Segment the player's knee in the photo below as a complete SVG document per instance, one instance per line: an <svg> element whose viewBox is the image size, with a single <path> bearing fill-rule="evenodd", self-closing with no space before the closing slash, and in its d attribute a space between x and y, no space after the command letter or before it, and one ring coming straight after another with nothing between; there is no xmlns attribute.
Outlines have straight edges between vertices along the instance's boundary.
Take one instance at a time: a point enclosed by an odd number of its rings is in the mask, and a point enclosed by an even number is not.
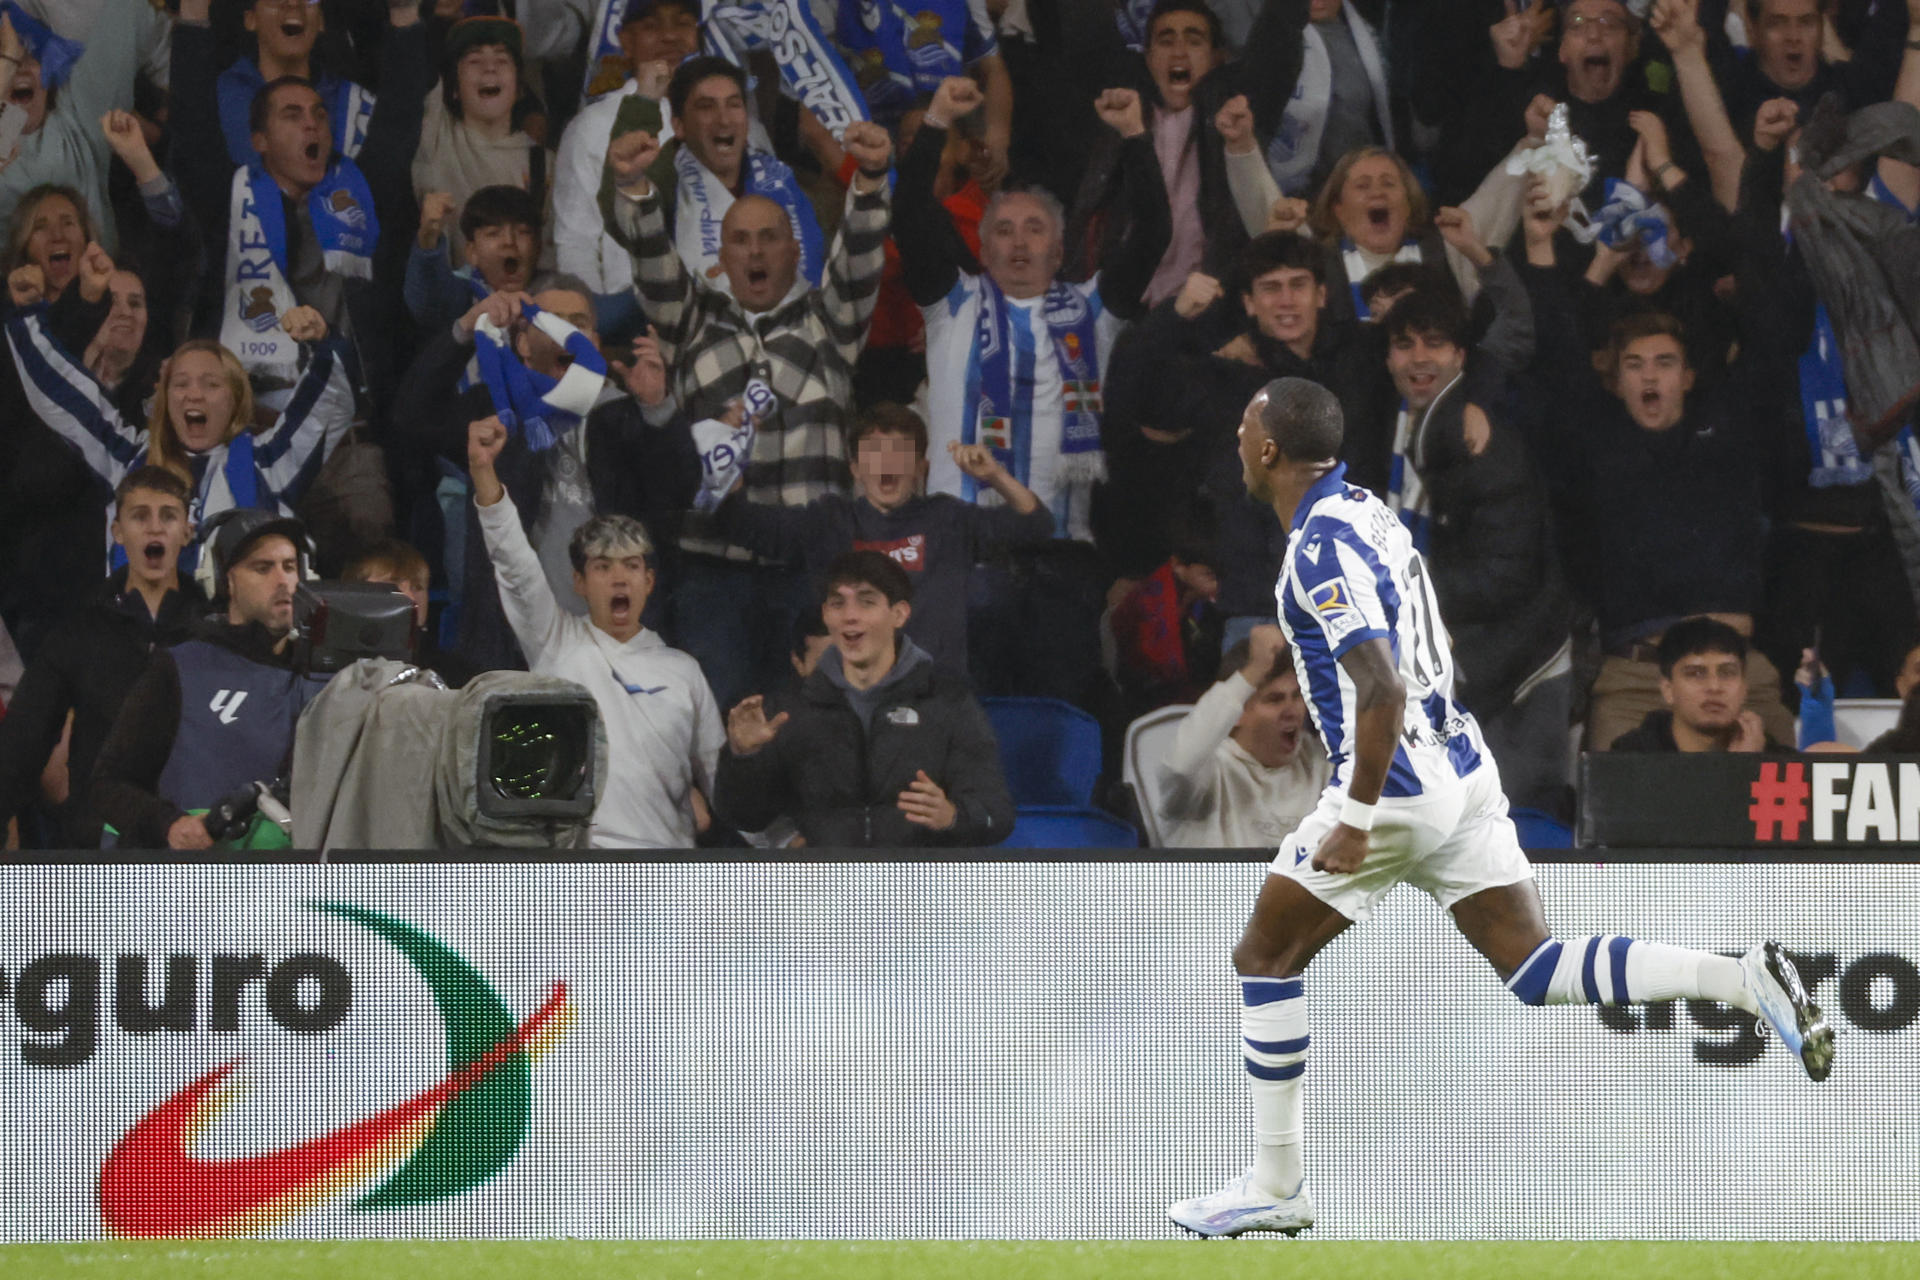
<svg viewBox="0 0 1920 1280"><path fill-rule="evenodd" d="M1286 978L1299 976L1305 969L1305 957L1301 948L1289 939L1275 939L1249 934L1243 936L1235 947L1232 957L1236 973L1242 977Z"/></svg>

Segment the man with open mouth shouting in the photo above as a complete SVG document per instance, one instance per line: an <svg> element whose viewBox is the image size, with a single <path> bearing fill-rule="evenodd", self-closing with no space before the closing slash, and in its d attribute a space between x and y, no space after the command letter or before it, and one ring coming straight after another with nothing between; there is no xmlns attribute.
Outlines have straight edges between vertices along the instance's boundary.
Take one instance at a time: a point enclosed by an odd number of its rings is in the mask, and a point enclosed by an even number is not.
<svg viewBox="0 0 1920 1280"><path fill-rule="evenodd" d="M820 287L812 287L801 271L802 248L792 211L776 199L750 193L731 202L720 222L717 264L729 287L723 290L689 269L669 233L656 163L662 154L658 138L643 129L624 133L612 141L601 198L609 229L635 258L634 284L654 325L674 398L691 420L724 419L739 400L755 417L756 438L745 471L745 492L754 501L794 507L847 488L845 430L854 364L874 309L889 218L892 141L881 126L858 121L847 128L841 143L858 168L847 193L843 218ZM793 619L805 603L805 580L788 565L762 560L718 534L710 517L695 511L681 529L682 578L674 597L674 622L680 642L699 659L723 706L780 680ZM706 74L699 59L684 64L674 79L677 131L703 135L710 156L730 155L740 165L746 138L736 70ZM708 107L696 105L704 94L725 99Z"/></svg>
<svg viewBox="0 0 1920 1280"><path fill-rule="evenodd" d="M326 70L315 56L316 43L325 30L324 7L315 0L244 0L243 26L255 39L254 57L243 53L219 75L217 86L221 130L233 165L244 165L254 156L250 141L249 114L253 97L263 85L288 75L311 81L327 105L334 149L351 159L357 157L365 144L376 98L367 88Z"/></svg>
<svg viewBox="0 0 1920 1280"><path fill-rule="evenodd" d="M225 264L218 324L221 342L241 360L266 405L278 410L300 371L298 344L274 319L301 305L319 312L330 331L354 343L366 366L366 386L391 386L393 298L401 279L411 205L410 168L431 73L424 28L413 0L393 0L380 55L382 100L371 116L357 161L338 150L333 132L337 107L319 85L303 76L284 74L260 84L247 106L248 160L236 170L222 136L208 0L183 0L173 39L173 164L178 183L206 238L208 260ZM317 12L262 7L279 27L317 19ZM382 239L382 227L401 229Z"/></svg>
<svg viewBox="0 0 1920 1280"><path fill-rule="evenodd" d="M29 666L0 726L0 827L30 803L71 713L72 725L63 774L69 781L66 799L53 812L55 841L60 847L89 848L99 843L99 822L92 814L88 792L97 756L126 696L154 651L187 639L206 602L192 578L179 572L179 554L193 534L187 511L191 495L182 479L161 467L145 466L129 473L117 488L112 530L128 562L95 588L87 604L56 627Z"/></svg>

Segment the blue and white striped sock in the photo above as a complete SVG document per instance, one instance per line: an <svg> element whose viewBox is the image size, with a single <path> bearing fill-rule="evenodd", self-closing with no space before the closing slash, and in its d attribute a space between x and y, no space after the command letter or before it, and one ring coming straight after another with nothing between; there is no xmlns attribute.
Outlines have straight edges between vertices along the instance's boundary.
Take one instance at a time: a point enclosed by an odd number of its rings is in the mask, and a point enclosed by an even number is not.
<svg viewBox="0 0 1920 1280"><path fill-rule="evenodd" d="M1738 961L1711 953L1636 940L1618 935L1602 935L1564 941L1550 938L1541 943L1505 984L1519 1000L1530 1005L1589 1003L1610 1005L1653 1002L1682 997L1715 1000L1754 1012L1752 995L1746 990Z"/></svg>
<svg viewBox="0 0 1920 1280"><path fill-rule="evenodd" d="M1294 1195L1302 1179L1302 1076L1309 1042L1302 979L1242 978L1243 1054L1252 1098L1256 1144L1253 1183L1278 1199Z"/></svg>

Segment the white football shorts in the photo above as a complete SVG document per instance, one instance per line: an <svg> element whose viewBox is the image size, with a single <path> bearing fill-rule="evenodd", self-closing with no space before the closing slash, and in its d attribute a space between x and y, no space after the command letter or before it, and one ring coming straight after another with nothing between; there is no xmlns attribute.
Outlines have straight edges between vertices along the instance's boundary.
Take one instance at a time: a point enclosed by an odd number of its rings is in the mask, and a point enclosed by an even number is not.
<svg viewBox="0 0 1920 1280"><path fill-rule="evenodd" d="M1310 862L1322 839L1338 823L1345 796L1332 788L1323 793L1316 808L1280 846L1270 871L1293 879L1326 904L1356 923L1366 920L1379 900L1403 880L1428 893L1445 909L1478 892L1532 879L1533 871L1521 846L1496 769L1489 759L1457 785L1437 794L1407 799L1383 799L1377 804L1368 857L1354 874L1315 871Z"/></svg>

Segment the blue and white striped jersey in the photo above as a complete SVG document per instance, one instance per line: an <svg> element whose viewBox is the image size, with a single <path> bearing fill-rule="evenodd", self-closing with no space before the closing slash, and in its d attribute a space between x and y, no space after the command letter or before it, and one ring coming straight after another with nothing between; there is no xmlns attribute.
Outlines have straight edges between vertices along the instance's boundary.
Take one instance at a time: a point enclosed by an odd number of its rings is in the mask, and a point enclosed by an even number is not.
<svg viewBox="0 0 1920 1280"><path fill-rule="evenodd" d="M1402 735L1382 791L1384 799L1420 797L1451 788L1479 767L1488 754L1476 720L1453 700L1453 663L1427 568L1399 517L1369 491L1346 483L1343 463L1312 486L1297 509L1276 594L1279 620L1287 636L1301 687L1333 766L1329 789L1345 791L1357 722L1356 688L1338 659L1370 638L1388 641L1407 693Z"/></svg>

